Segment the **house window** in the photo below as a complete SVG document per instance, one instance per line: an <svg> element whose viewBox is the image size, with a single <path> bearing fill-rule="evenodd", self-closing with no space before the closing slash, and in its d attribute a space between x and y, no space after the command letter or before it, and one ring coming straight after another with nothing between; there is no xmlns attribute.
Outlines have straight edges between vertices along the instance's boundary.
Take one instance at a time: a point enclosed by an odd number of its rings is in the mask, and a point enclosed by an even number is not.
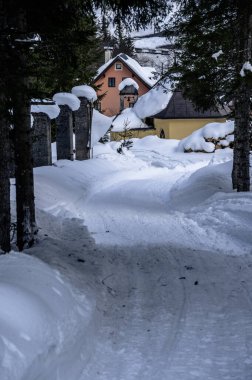
<svg viewBox="0 0 252 380"><path fill-rule="evenodd" d="M115 65L115 69L118 70L122 70L122 64L120 63L116 63Z"/></svg>
<svg viewBox="0 0 252 380"><path fill-rule="evenodd" d="M108 80L108 87L115 87L115 77L109 77Z"/></svg>

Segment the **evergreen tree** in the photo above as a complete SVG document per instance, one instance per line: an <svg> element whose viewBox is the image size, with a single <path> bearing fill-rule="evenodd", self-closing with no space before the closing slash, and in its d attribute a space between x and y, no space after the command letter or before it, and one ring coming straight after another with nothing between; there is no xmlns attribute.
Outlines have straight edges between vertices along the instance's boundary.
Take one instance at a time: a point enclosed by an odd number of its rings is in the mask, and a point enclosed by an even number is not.
<svg viewBox="0 0 252 380"><path fill-rule="evenodd" d="M135 55L133 39L131 38L129 34L126 34L123 28L122 23L119 17L118 16L116 23L115 38L115 42L113 46L114 47L113 52L113 57L115 57L119 54L122 53L126 54L131 57L134 57Z"/></svg>
<svg viewBox="0 0 252 380"><path fill-rule="evenodd" d="M159 0L153 1L147 0L140 2L133 0L127 2L120 0L71 0L65 1L59 0L51 1L47 0L32 2L28 0L1 0L0 8L0 98L6 99L4 113L0 112L1 137L8 140L8 131L9 125L5 122L4 115L9 109L13 109L16 177L17 223L17 242L19 250L32 245L36 231L33 178L30 127L30 99L34 97L39 98L52 95L54 91L68 90L76 84L85 82L89 83L96 70L95 62L96 56L100 54L96 37L96 32L94 10L99 7L114 12L125 20L130 25L144 25L149 22L152 16L163 15L167 9L166 0ZM1 189L4 194L0 195L9 199L9 191L6 179L6 168L3 164L0 168L0 175L6 183ZM9 219L9 211L0 207L0 220L2 229L4 214L6 211ZM142 12L146 8L147 13Z"/></svg>
<svg viewBox="0 0 252 380"><path fill-rule="evenodd" d="M168 28L168 33L176 36L176 46L179 50L176 62L168 73L169 76L179 83L185 94L199 107L205 108L225 102L227 103L231 101L234 103L235 130L233 178L233 187L239 191L249 191L249 137L251 121L249 115L251 106L250 101L251 95L252 73L248 70L241 71L245 62L251 62L252 48L252 2L248 0L241 1L235 0L214 0L210 2L206 0L187 0L179 3L172 27Z"/></svg>

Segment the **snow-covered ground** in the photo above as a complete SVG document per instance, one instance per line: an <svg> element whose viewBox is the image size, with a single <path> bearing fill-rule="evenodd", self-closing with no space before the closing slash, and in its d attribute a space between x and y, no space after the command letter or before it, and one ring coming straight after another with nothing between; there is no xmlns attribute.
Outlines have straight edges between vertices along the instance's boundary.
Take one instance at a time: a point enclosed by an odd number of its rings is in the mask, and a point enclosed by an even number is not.
<svg viewBox="0 0 252 380"><path fill-rule="evenodd" d="M252 193L233 193L230 179L232 151L227 149L209 153L184 153L177 151L179 141L150 136L140 140L134 139L133 148L120 156L116 151L119 143L98 144L94 148L94 159L82 162L58 161L53 167L35 168L35 185L38 221L40 232L38 244L28 252L31 256L14 253L0 257L0 380L193 380L197 379L216 380L250 380L252 376L252 299L250 294L252 289Z"/></svg>

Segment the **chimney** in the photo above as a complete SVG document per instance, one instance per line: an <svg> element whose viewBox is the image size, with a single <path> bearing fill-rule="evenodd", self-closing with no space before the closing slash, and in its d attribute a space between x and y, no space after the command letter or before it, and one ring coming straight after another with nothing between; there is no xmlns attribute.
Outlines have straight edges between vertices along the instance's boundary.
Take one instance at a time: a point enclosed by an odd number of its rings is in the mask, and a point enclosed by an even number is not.
<svg viewBox="0 0 252 380"><path fill-rule="evenodd" d="M105 52L105 63L107 63L112 57L113 47L109 47L105 46L104 48Z"/></svg>

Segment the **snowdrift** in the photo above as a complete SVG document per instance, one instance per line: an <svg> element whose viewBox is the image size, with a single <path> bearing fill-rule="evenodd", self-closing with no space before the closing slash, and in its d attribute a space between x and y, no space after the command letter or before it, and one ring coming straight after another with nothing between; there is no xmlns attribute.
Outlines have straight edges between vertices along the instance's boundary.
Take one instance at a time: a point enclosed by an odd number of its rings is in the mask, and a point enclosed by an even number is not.
<svg viewBox="0 0 252 380"><path fill-rule="evenodd" d="M0 319L0 379L5 380L14 380L18 379L31 380L49 380L58 378L62 380L77 379L80 372L84 357L80 355L80 342L87 342L89 334L87 331L91 316L91 306L85 297L77 294L71 286L67 283L57 270L54 270L36 258L24 254L11 252L11 254L0 256L0 302L1 306ZM69 363L74 360L75 364L74 369Z"/></svg>

